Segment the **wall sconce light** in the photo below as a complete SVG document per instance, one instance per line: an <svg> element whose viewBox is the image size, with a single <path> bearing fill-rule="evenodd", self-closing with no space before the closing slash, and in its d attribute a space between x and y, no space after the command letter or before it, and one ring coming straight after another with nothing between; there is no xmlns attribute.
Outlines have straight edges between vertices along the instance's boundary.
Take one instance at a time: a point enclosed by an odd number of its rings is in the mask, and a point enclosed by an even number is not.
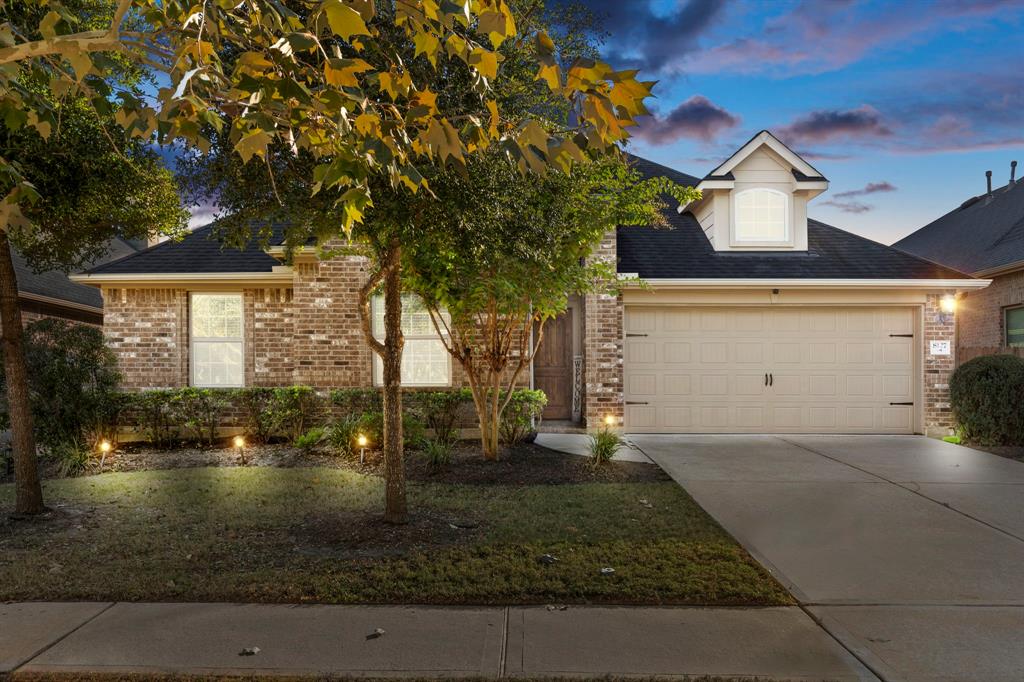
<svg viewBox="0 0 1024 682"><path fill-rule="evenodd" d="M947 294L942 296L939 302L939 310L940 308L939 320L941 324L949 324L952 322L957 306L957 301L955 296L951 294Z"/></svg>
<svg viewBox="0 0 1024 682"><path fill-rule="evenodd" d="M616 416L609 414L604 418L604 422L606 426L610 428L616 425L617 421Z"/></svg>
<svg viewBox="0 0 1024 682"><path fill-rule="evenodd" d="M234 437L233 441L234 447L238 450L240 461L242 465L246 465L245 454L244 450L245 446L245 439L240 435Z"/></svg>
<svg viewBox="0 0 1024 682"><path fill-rule="evenodd" d="M357 438L357 443L360 448L360 464L363 464L365 461L365 454L366 448L368 444L368 439L364 434L359 434Z"/></svg>

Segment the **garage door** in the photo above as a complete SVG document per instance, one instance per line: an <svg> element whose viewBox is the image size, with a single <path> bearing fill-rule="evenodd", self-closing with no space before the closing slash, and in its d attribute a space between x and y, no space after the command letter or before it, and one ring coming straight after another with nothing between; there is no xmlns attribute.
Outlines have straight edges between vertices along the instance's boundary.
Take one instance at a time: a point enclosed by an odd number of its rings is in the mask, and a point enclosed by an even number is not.
<svg viewBox="0 0 1024 682"><path fill-rule="evenodd" d="M913 308L705 308L628 306L626 310L625 369L626 429L635 432L727 433L732 432L877 433L912 433L914 425L915 317Z"/></svg>

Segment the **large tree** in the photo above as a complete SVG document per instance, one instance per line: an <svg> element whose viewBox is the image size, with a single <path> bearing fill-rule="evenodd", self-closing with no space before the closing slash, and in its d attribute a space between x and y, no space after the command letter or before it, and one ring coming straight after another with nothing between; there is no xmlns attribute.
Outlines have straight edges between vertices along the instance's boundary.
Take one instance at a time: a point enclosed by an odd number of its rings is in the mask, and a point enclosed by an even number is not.
<svg viewBox="0 0 1024 682"><path fill-rule="evenodd" d="M153 234L171 234L184 229L187 219L173 176L146 142L127 133L116 123L116 106L99 111L81 93L67 92L56 98L45 75L24 65L9 67L17 72L17 89L44 106L51 118L43 121L34 109L6 112L0 135L0 193L17 202L4 202L6 220L0 231L0 317L6 393L15 463L16 496L14 512L20 515L35 514L45 509L37 469L35 440L16 276L11 251L16 248L34 270L73 270L103 255L112 237L143 238ZM110 81L135 90L145 84L146 73L137 65L114 56L106 61ZM109 22L109 4L87 0L67 6L82 24ZM34 14L44 16L39 7L26 3L7 8L7 16L23 23Z"/></svg>
<svg viewBox="0 0 1024 682"><path fill-rule="evenodd" d="M616 291L619 283L614 264L590 257L603 237L618 226L662 225L664 202L670 196L685 204L699 195L694 189L679 187L665 178L645 179L620 156L598 159L575 169L572 174L552 173L540 178L524 177L502 156L488 153L471 160L467 174L443 171L430 179L437 201L417 201L412 208L419 236L416 249L407 251L403 260L405 285L423 301L449 354L461 365L469 382L477 412L484 456L497 459L501 418L515 388L542 342L546 322L566 311L569 295Z"/></svg>

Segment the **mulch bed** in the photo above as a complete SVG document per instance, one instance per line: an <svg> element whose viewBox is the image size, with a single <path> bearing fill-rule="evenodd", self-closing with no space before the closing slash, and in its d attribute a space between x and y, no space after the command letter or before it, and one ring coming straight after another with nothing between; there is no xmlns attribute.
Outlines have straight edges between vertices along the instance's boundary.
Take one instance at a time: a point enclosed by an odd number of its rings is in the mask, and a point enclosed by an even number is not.
<svg viewBox="0 0 1024 682"><path fill-rule="evenodd" d="M1013 460L1024 462L1024 446L985 446L966 443L965 446L973 449L982 451Z"/></svg>
<svg viewBox="0 0 1024 682"><path fill-rule="evenodd" d="M595 468L589 458L557 452L531 443L503 448L498 461L485 461L477 441L465 440L455 445L451 464L438 468L431 467L418 451L406 450L406 476L409 481L451 484L482 485L556 485L600 482L607 483L657 482L671 480L660 468L652 464L614 461ZM225 443L214 447L184 446L170 450L156 450L147 446L125 444L106 459L103 472L118 472L205 467L243 467L237 450ZM383 471L380 451L367 451L365 464L354 458L342 457L325 450L307 453L285 444L267 444L247 447L245 451L245 466L270 467L322 467L351 470L366 474L381 475ZM58 477L52 464L43 459L40 473L46 478ZM90 463L87 474L99 474L99 460ZM8 477L0 476L0 482L7 482Z"/></svg>

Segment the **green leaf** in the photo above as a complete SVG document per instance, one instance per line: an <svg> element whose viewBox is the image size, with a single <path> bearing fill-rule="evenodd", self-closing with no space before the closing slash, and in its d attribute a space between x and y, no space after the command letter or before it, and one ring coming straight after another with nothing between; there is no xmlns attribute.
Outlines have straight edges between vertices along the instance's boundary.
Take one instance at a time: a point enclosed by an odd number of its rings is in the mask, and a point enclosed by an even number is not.
<svg viewBox="0 0 1024 682"><path fill-rule="evenodd" d="M241 157L246 164L254 155L264 157L267 147L273 138L261 128L248 133L239 140L235 145L235 150Z"/></svg>

